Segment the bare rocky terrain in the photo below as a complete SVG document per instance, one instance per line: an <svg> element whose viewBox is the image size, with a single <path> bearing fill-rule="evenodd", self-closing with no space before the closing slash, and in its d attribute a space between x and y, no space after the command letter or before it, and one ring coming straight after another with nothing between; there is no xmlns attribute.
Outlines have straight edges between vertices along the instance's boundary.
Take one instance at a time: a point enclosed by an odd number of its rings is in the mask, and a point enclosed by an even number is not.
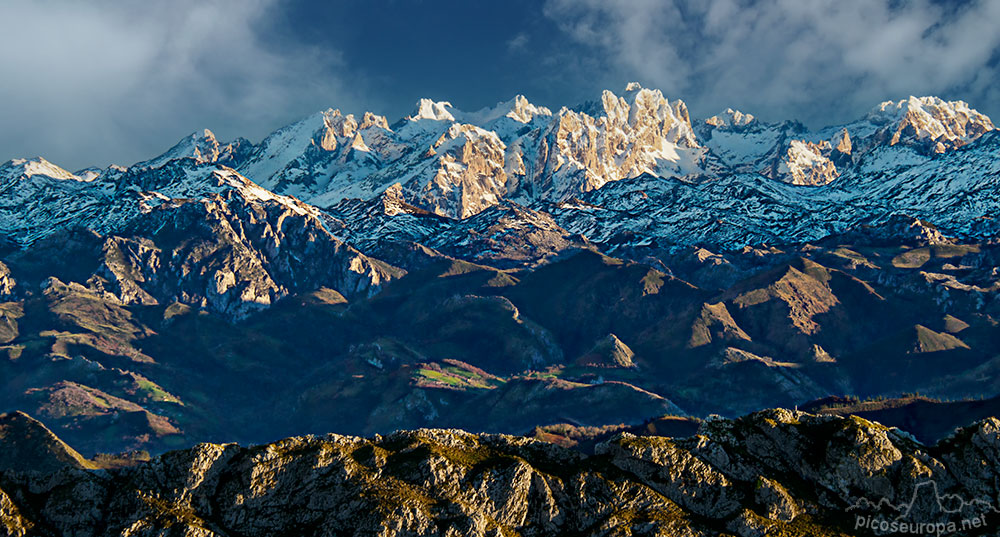
<svg viewBox="0 0 1000 537"><path fill-rule="evenodd" d="M6 458L0 476L0 523L8 535L444 535L872 535L863 522L873 518L907 524L954 525L965 535L995 535L998 512L997 468L1000 463L1000 423L994 417L974 424L931 446L918 443L908 433L854 417L821 416L779 409L759 412L736 420L708 420L690 438L640 437L625 432L597 445L592 455L525 438L426 428L367 438L335 435L295 437L264 445L203 444L120 469L95 470L33 419L21 414L0 415L0 441L4 450L34 448L37 462L31 471Z"/></svg>

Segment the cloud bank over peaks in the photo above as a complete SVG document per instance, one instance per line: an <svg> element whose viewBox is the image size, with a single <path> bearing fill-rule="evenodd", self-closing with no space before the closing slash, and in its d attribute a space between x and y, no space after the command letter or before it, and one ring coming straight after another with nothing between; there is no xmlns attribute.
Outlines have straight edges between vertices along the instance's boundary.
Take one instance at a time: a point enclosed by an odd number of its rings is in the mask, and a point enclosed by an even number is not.
<svg viewBox="0 0 1000 537"><path fill-rule="evenodd" d="M211 127L224 138L237 135L260 136L292 117L309 113L334 102L346 107L359 101L334 73L341 60L335 51L267 40L264 26L276 8L273 0L174 0L170 2L78 2L70 0L27 1L14 0L0 4L0 18L8 22L0 42L0 70L6 80L0 84L0 111L2 159L45 152L46 157L67 167L130 163L148 157L196 128Z"/></svg>

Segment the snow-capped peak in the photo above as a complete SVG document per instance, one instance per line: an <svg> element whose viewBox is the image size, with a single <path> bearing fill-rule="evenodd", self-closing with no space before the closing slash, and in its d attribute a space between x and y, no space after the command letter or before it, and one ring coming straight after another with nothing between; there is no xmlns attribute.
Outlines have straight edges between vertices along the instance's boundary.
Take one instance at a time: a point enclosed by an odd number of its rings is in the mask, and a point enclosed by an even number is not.
<svg viewBox="0 0 1000 537"><path fill-rule="evenodd" d="M453 108L450 102L444 101L437 102L430 99L423 98L417 104L417 110L415 114L411 115L409 119L414 120L426 119L438 121L455 121L455 117L451 112Z"/></svg>
<svg viewBox="0 0 1000 537"><path fill-rule="evenodd" d="M0 170L11 170L13 175L17 175L21 177L28 178L37 175L44 176L56 179L71 180L80 180L80 178L68 171L48 161L41 157L36 157L29 159L16 159L9 161L5 165L0 166Z"/></svg>
<svg viewBox="0 0 1000 537"><path fill-rule="evenodd" d="M136 166L153 168L159 167L172 160L182 158L192 158L200 162L214 162L219 158L220 150L220 143L212 131L206 128L199 132L194 132L185 137L163 154L153 159L135 164Z"/></svg>
<svg viewBox="0 0 1000 537"><path fill-rule="evenodd" d="M715 127L740 127L748 125L755 121L756 118L751 114L745 113L728 107L724 112L720 113L705 120L706 123Z"/></svg>
<svg viewBox="0 0 1000 537"><path fill-rule="evenodd" d="M519 94L509 101L499 104L496 108L500 110L505 110L508 112L504 116L512 119L520 123L530 123L535 116L552 116L552 111L542 106L536 106L528 102L528 98Z"/></svg>
<svg viewBox="0 0 1000 537"><path fill-rule="evenodd" d="M882 133L891 146L904 141L918 142L937 154L964 145L978 138L983 134L995 128L990 118L973 109L963 101L946 101L934 96L918 97L911 96L907 99L896 101L888 101L881 103L868 114L867 118L871 123L883 126Z"/></svg>
<svg viewBox="0 0 1000 537"><path fill-rule="evenodd" d="M529 123L534 117L539 115L546 116L551 116L552 112L547 108L534 105L528 101L525 96L519 94L509 103L510 107L505 116L522 123Z"/></svg>
<svg viewBox="0 0 1000 537"><path fill-rule="evenodd" d="M500 102L493 106L487 107L474 113L463 114L460 119L464 122L487 125L503 117L509 118L520 123L528 124L537 116L552 116L550 109L530 103L524 95L518 94L511 100Z"/></svg>

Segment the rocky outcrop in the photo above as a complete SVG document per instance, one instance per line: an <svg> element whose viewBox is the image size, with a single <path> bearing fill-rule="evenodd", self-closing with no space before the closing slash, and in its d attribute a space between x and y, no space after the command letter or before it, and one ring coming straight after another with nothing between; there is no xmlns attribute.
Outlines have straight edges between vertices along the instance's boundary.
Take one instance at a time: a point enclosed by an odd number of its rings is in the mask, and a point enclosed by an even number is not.
<svg viewBox="0 0 1000 537"><path fill-rule="evenodd" d="M0 413L0 471L11 470L40 473L54 473L64 468L85 469L94 466L72 448L66 444L41 423L23 412ZM0 493L0 513L7 509L17 510L10 504L10 499Z"/></svg>
<svg viewBox="0 0 1000 537"><path fill-rule="evenodd" d="M717 535L727 530L740 535L870 534L862 524L888 508L909 507L896 518L911 523L959 523L963 517L994 515L1000 447L1000 422L991 417L930 448L917 443L903 432L859 419L819 416L785 410L769 410L738 419L706 422L695 436L686 438L638 437L624 432L599 445L591 456L550 444L514 436L473 434L455 430L404 431L368 439L335 435L301 437L249 448L208 444L170 453L138 466L98 473L69 468L45 477L9 470L0 476L0 518L11 535L32 527L35 535L208 535L538 535ZM960 501L963 508L947 512L910 500L934 492L952 508ZM968 535L989 534L985 527Z"/></svg>
<svg viewBox="0 0 1000 537"><path fill-rule="evenodd" d="M603 368L631 368L635 367L634 360L634 352L614 334L608 334L606 337L596 342L594 346L584 355L580 357L576 362L580 365Z"/></svg>
<svg viewBox="0 0 1000 537"><path fill-rule="evenodd" d="M13 297L15 293L16 281L11 274L10 270L6 264L0 263L0 300L9 299Z"/></svg>
<svg viewBox="0 0 1000 537"><path fill-rule="evenodd" d="M506 147L496 134L473 125L455 123L438 138L426 152L434 158L433 175L428 182L427 177L419 176L409 180L404 185L415 204L440 215L456 218L464 218L477 214L486 208L496 205L506 194L507 177L504 168L504 155Z"/></svg>
<svg viewBox="0 0 1000 537"><path fill-rule="evenodd" d="M833 150L831 144L826 141L816 143L794 140L789 145L784 158L780 162L776 170L777 177L791 184L797 185L816 186L827 184L836 179L839 175L836 167L829 157Z"/></svg>
<svg viewBox="0 0 1000 537"><path fill-rule="evenodd" d="M870 224L864 223L839 236L837 240L846 241L861 245L905 244L911 246L945 245L956 243L955 239L947 237L930 222L902 214L895 214L884 221Z"/></svg>
<svg viewBox="0 0 1000 537"><path fill-rule="evenodd" d="M705 124L709 125L716 128L733 128L737 129L742 127L746 127L754 123L757 119L751 114L747 114L731 108L727 108L723 113L711 117L705 120Z"/></svg>

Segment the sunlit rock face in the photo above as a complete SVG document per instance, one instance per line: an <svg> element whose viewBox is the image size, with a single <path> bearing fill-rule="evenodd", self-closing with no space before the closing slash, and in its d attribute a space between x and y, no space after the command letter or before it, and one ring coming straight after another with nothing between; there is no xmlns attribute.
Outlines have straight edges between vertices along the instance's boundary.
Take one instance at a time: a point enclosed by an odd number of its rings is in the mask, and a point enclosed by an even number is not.
<svg viewBox="0 0 1000 537"><path fill-rule="evenodd" d="M902 143L915 145L926 151L940 153L963 146L977 139L985 133L995 128L990 118L971 108L964 101L944 101L936 97L911 97L905 100L884 102L870 112L868 118L872 123L884 125L877 133L879 138L891 145Z"/></svg>
<svg viewBox="0 0 1000 537"><path fill-rule="evenodd" d="M796 185L807 185L811 186L827 184L837 178L839 174L835 166L828 156L833 151L830 143L826 141L816 143L793 140L789 145L785 158L781 160L777 169L777 176L786 182Z"/></svg>
<svg viewBox="0 0 1000 537"><path fill-rule="evenodd" d="M683 175L698 172L705 151L697 144L686 106L681 100L670 102L657 90L645 89L631 83L620 98L608 90L603 93L599 102L587 107L588 111L561 110L538 145L535 174L526 174L521 186L535 195L558 201L577 194L599 188L608 182L634 177L645 173Z"/></svg>

